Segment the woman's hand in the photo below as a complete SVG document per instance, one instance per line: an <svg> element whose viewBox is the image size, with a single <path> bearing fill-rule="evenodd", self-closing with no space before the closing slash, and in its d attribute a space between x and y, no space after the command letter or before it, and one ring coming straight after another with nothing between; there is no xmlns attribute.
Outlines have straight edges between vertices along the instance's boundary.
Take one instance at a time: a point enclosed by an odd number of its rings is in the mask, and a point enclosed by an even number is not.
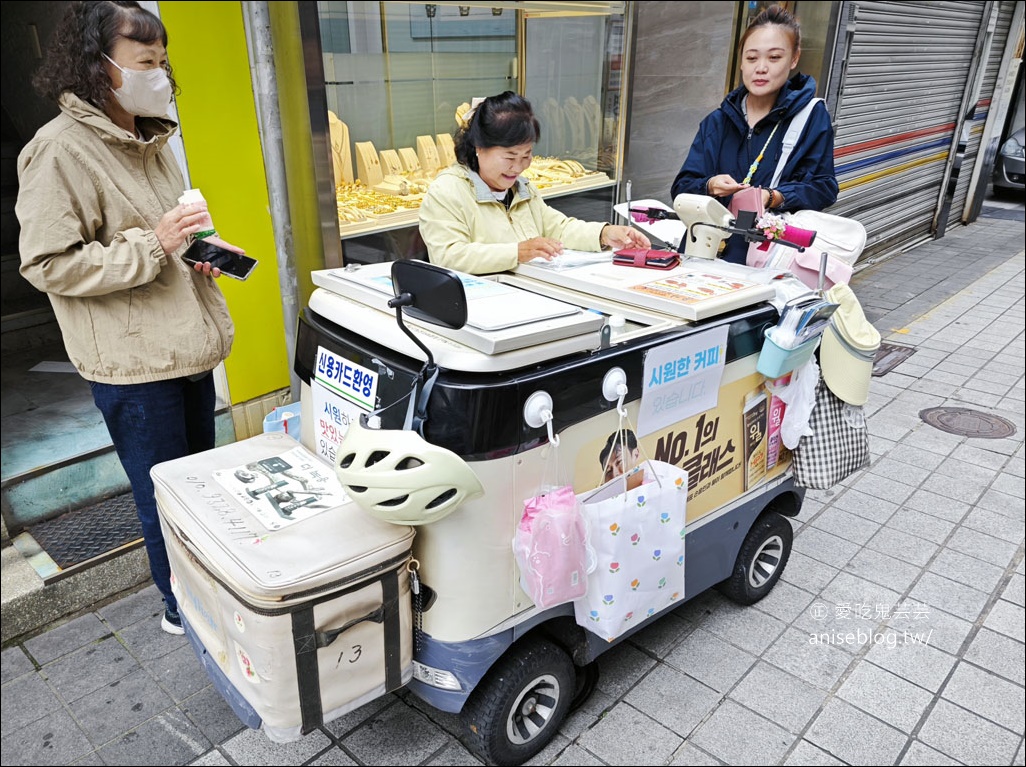
<svg viewBox="0 0 1026 767"><path fill-rule="evenodd" d="M629 226L613 225L607 225L601 230L600 241L600 246L614 249L633 248L651 248L651 243L645 234Z"/></svg>
<svg viewBox="0 0 1026 767"><path fill-rule="evenodd" d="M722 174L713 177L708 181L707 186L708 193L714 197L726 197L732 195L741 190L747 188L747 185L740 184L733 179L729 174Z"/></svg>
<svg viewBox="0 0 1026 767"><path fill-rule="evenodd" d="M543 237L536 237L526 241L522 241L518 243L518 263L526 263L536 258L542 258L545 260L550 260L554 257L562 253L563 249L562 243L554 239Z"/></svg>
<svg viewBox="0 0 1026 767"><path fill-rule="evenodd" d="M187 237L202 230L208 218L206 206L197 204L179 204L163 215L154 230L156 236L165 253L169 255L178 249L186 241Z"/></svg>

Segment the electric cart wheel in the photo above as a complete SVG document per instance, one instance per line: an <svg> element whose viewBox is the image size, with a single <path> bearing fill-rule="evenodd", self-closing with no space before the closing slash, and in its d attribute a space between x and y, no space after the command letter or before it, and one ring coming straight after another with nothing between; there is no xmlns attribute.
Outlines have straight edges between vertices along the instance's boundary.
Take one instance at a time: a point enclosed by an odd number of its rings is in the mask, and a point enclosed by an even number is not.
<svg viewBox="0 0 1026 767"><path fill-rule="evenodd" d="M788 561L793 541L793 530L788 520L779 513L770 511L762 514L753 525L740 548L731 577L720 584L720 590L733 601L743 605L753 604L766 596L778 581Z"/></svg>
<svg viewBox="0 0 1026 767"><path fill-rule="evenodd" d="M464 742L468 749L492 765L521 765L543 749L554 736L569 710L571 702L575 696L576 678L574 666L568 654L557 646L545 640L534 638L513 646L495 665L478 684L464 706L461 716L464 729Z"/></svg>

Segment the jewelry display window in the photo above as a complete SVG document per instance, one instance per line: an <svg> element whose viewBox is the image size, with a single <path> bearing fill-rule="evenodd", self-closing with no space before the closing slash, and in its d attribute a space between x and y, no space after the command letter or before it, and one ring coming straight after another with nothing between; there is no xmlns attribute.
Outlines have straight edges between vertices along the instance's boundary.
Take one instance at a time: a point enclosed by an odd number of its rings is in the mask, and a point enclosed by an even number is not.
<svg viewBox="0 0 1026 767"><path fill-rule="evenodd" d="M511 89L528 97L542 126L532 165L523 174L548 198L607 188L611 198L620 173L623 137L620 110L622 96L621 65L626 59L625 2L495 2L489 3L317 2L317 11L323 61L325 96L333 132L331 141L339 231L342 240L416 225L418 208L432 179L455 160L456 109L463 103Z"/></svg>

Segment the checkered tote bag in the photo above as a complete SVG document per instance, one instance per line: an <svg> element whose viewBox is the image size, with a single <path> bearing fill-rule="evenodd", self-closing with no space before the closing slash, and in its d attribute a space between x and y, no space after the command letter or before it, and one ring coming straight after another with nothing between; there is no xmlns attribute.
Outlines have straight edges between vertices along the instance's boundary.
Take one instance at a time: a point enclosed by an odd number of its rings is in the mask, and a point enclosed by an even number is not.
<svg viewBox="0 0 1026 767"><path fill-rule="evenodd" d="M793 468L796 485L814 489L827 489L837 484L869 462L868 432L863 407L849 406L831 392L821 378L816 390L816 401L809 420L811 435L803 436L793 452Z"/></svg>

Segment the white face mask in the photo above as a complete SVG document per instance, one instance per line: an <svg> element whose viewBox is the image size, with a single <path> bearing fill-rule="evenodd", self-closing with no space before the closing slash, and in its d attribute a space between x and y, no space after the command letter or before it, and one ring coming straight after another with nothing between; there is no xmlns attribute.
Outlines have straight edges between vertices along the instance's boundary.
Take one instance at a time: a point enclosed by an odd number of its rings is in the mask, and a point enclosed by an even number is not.
<svg viewBox="0 0 1026 767"><path fill-rule="evenodd" d="M135 70L123 68L103 53L103 56L122 72L122 87L112 91L120 104L128 113L138 116L160 117L166 115L171 100L172 90L167 73L163 67L147 70Z"/></svg>

